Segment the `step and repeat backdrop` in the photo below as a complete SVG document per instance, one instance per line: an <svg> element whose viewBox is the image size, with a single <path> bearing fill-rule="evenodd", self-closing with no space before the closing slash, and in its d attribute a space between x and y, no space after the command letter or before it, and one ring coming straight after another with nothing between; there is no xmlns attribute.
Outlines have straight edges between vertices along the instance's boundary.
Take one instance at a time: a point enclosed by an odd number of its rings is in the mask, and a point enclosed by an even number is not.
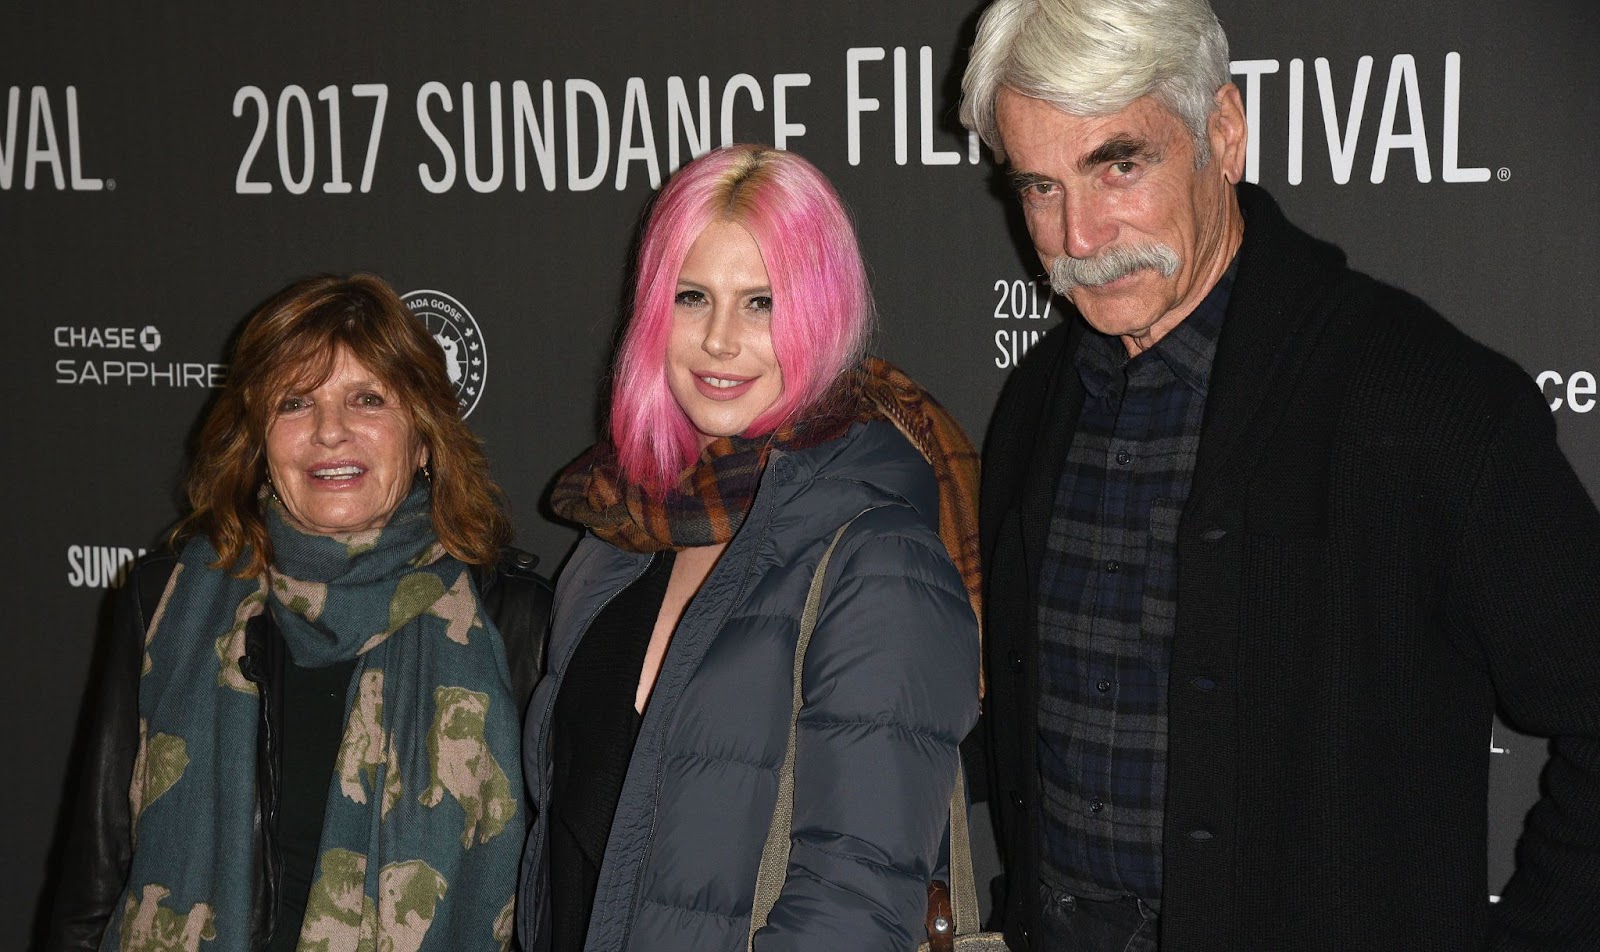
<svg viewBox="0 0 1600 952"><path fill-rule="evenodd" d="M982 434L1001 381L1059 314L987 152L954 122L959 77L980 6L975 0L815 0L802 4L714 0L502 5L466 11L421 1L267 6L39 4L0 13L0 294L5 297L4 552L0 690L10 767L0 797L0 948L23 948L48 881L78 715L112 595L129 560L154 545L175 516L187 442L227 369L226 343L242 318L275 289L307 272L371 270L390 280L447 350L466 412L514 506L520 542L554 572L577 536L542 505L551 476L595 437L605 370L640 215L660 181L690 157L728 141L764 141L801 152L827 172L855 212L883 316L876 347L940 395L974 434ZM1217 0L1251 121L1248 177L1270 188L1297 223L1344 246L1357 266L1421 295L1474 336L1516 358L1545 391L1567 452L1592 492L1600 485L1600 329L1591 317L1599 284L1600 12L1586 0L1349 0ZM1545 759L1545 744L1499 726L1483 743L1493 765L1488 893L1511 875L1514 843Z"/></svg>

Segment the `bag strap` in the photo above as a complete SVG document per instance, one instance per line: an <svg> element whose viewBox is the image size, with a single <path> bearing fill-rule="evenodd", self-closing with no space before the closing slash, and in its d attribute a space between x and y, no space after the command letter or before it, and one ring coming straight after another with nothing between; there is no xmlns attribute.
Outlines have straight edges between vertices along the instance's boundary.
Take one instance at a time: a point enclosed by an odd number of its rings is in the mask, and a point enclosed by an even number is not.
<svg viewBox="0 0 1600 952"><path fill-rule="evenodd" d="M777 797L762 854L756 884L747 948L752 947L755 933L765 925L786 878L792 827L797 722L803 704L802 678L805 655L819 615L824 580L831 556L845 532L853 522L868 510L863 510L839 528L819 561L809 588L802 616L794 657L792 701L785 758L780 769Z"/></svg>
<svg viewBox="0 0 1600 952"><path fill-rule="evenodd" d="M792 830L797 723L803 705L802 684L804 658L819 615L824 580L832 553L850 525L868 510L864 510L839 528L818 563L809 588L801 620L794 658L792 701L785 758L780 769L777 797L759 865L746 949L752 949L756 932L766 924L786 878ZM980 926L968 831L965 783L958 757L956 780L950 803L949 824L950 835L949 866L952 887L936 881L929 886L930 910L928 920L930 941L937 950L956 936L976 933ZM950 919L942 930L938 925L944 911L937 902L950 907Z"/></svg>
<svg viewBox="0 0 1600 952"><path fill-rule="evenodd" d="M980 930L980 919L970 845L964 773L958 761L955 784L950 805L948 871L951 881L950 886L936 880L928 884L929 908L926 920L930 952L952 952L956 937L977 934Z"/></svg>

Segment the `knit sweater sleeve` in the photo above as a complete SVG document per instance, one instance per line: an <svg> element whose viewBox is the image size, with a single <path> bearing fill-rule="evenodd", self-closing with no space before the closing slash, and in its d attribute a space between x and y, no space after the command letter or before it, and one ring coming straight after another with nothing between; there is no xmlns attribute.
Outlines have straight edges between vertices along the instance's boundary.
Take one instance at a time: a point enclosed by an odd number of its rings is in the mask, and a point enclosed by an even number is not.
<svg viewBox="0 0 1600 952"><path fill-rule="evenodd" d="M1556 443L1554 422L1538 391L1524 378L1508 400L1504 420L1486 447L1453 548L1450 568L1451 602L1457 625L1476 639L1487 661L1503 717L1517 730L1551 738L1550 761L1543 778L1541 797L1530 812L1516 853L1516 871L1492 914L1489 950L1592 950L1600 947L1600 764L1600 515Z"/></svg>

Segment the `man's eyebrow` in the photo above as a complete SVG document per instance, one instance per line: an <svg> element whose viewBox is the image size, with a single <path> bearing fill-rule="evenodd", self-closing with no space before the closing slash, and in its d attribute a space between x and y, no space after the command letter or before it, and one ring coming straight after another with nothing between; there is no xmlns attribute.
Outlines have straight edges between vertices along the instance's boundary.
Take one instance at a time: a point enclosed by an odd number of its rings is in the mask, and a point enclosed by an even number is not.
<svg viewBox="0 0 1600 952"><path fill-rule="evenodd" d="M1021 191L1039 182L1050 181L1047 177L1034 172L1012 169L1007 172L1007 178L1012 188L1016 191Z"/></svg>
<svg viewBox="0 0 1600 952"><path fill-rule="evenodd" d="M1153 161L1159 158L1159 154L1146 139L1118 134L1078 160L1076 164L1079 172L1086 172L1096 166L1136 159L1147 161Z"/></svg>

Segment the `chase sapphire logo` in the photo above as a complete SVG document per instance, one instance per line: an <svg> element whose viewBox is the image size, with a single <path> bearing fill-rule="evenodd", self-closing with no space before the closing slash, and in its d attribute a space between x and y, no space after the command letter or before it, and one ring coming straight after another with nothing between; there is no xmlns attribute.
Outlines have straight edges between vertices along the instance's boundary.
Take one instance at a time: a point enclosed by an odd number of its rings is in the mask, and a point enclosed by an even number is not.
<svg viewBox="0 0 1600 952"><path fill-rule="evenodd" d="M462 418L470 415L479 403L487 378L487 355L480 326L470 312L455 297L437 290L425 289L408 292L402 295L402 300L414 316L418 318L443 351L450 380L455 385Z"/></svg>

